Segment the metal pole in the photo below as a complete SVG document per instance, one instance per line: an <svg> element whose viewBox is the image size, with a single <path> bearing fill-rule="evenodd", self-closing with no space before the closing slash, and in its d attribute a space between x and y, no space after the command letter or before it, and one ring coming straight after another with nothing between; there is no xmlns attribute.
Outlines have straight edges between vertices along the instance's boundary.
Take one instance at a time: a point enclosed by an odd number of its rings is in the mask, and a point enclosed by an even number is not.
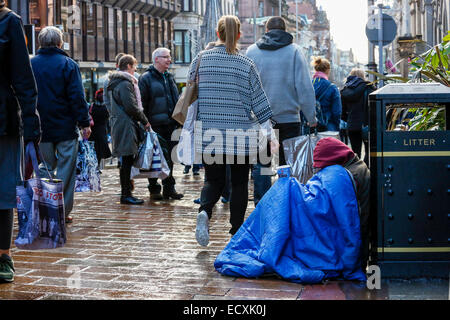
<svg viewBox="0 0 450 320"><path fill-rule="evenodd" d="M375 60L375 55L374 53L375 49L375 45L373 44L369 41L368 46L368 69L372 71L377 71ZM368 0L368 15L369 19L374 13L374 10L371 8L374 4L374 0ZM369 79L374 82L375 78L374 75L369 75Z"/></svg>
<svg viewBox="0 0 450 320"><path fill-rule="evenodd" d="M258 0L254 0L253 2L252 0L253 8L253 28L254 38L254 42L256 42L256 9L257 11L256 7L256 3L254 3Z"/></svg>
<svg viewBox="0 0 450 320"><path fill-rule="evenodd" d="M378 17L379 17L378 33L378 37L379 43L378 41L379 53L379 72L382 76L384 74L383 61L383 14L382 10L383 8L383 4L378 4L379 9L379 13ZM379 84L380 84L380 88L384 86L384 81L380 79Z"/></svg>
<svg viewBox="0 0 450 320"><path fill-rule="evenodd" d="M296 38L296 42L298 45L298 0L295 0L296 10L296 35L295 40Z"/></svg>
<svg viewBox="0 0 450 320"><path fill-rule="evenodd" d="M281 5L282 0L279 0L279 15L281 18L282 14L282 10L281 12L282 8L282 3Z"/></svg>

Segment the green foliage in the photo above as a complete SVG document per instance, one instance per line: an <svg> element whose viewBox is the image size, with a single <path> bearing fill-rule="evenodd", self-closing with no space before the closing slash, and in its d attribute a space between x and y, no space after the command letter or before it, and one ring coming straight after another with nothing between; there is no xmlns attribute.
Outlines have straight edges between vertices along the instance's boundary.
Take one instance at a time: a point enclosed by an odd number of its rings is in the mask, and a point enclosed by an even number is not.
<svg viewBox="0 0 450 320"><path fill-rule="evenodd" d="M408 123L409 127L409 131L426 131L441 130L445 130L445 107L436 107L434 108L417 108L409 109L410 112L414 113L414 117Z"/></svg>

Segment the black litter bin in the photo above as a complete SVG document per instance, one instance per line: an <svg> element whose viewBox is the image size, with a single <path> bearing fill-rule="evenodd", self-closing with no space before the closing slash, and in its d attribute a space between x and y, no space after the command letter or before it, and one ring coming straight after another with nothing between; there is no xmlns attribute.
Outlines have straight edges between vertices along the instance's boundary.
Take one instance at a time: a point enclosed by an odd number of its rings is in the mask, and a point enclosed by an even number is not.
<svg viewBox="0 0 450 320"><path fill-rule="evenodd" d="M389 278L441 277L448 278L450 270L450 88L440 84L389 84L369 95L370 123L371 219L371 246L370 263L380 266L382 277Z"/></svg>

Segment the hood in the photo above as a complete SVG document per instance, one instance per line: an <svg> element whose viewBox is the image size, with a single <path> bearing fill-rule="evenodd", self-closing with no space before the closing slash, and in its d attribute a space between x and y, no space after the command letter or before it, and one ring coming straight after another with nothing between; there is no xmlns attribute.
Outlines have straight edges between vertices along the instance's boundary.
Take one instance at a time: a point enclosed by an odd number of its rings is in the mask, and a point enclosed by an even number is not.
<svg viewBox="0 0 450 320"><path fill-rule="evenodd" d="M367 82L360 78L355 76L349 76L344 87L341 92L341 96L343 100L350 101L359 101L364 92L364 91L367 87Z"/></svg>
<svg viewBox="0 0 450 320"><path fill-rule="evenodd" d="M108 83L107 90L113 90L120 82L124 81L128 81L132 83L133 83L132 76L130 75L128 76L125 72L117 71L110 71L108 74L109 81Z"/></svg>
<svg viewBox="0 0 450 320"><path fill-rule="evenodd" d="M276 50L286 46L292 43L293 39L292 35L282 30L274 29L264 34L256 43L259 49L264 50Z"/></svg>
<svg viewBox="0 0 450 320"><path fill-rule="evenodd" d="M343 166L355 157L355 153L345 144L339 140L331 137L327 137L319 140L313 152L313 168L322 168L333 165L339 165Z"/></svg>

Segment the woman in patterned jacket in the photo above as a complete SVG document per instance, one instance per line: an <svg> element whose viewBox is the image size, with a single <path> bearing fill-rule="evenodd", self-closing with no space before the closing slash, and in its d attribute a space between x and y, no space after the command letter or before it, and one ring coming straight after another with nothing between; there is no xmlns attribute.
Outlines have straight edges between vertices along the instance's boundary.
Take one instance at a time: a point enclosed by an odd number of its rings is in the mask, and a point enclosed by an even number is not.
<svg viewBox="0 0 450 320"><path fill-rule="evenodd" d="M230 216L231 230L228 232L234 235L243 223L248 201L248 181L250 165L257 153L255 129L261 127L268 137L271 151L276 152L279 144L275 137L270 121L272 111L262 86L258 72L252 60L238 52L237 43L240 36L240 20L235 16L222 16L218 23L217 29L218 41L213 49L201 52L192 62L189 75L192 80L196 71L197 61L199 62L198 75L199 88L198 93L198 110L195 134L195 149L197 154L201 154L205 169L205 182L201 194L201 202L197 218L196 239L200 245L205 246L209 243L209 221L212 216L212 209L220 197L225 184L226 168L229 163L231 170L231 183Z"/></svg>

